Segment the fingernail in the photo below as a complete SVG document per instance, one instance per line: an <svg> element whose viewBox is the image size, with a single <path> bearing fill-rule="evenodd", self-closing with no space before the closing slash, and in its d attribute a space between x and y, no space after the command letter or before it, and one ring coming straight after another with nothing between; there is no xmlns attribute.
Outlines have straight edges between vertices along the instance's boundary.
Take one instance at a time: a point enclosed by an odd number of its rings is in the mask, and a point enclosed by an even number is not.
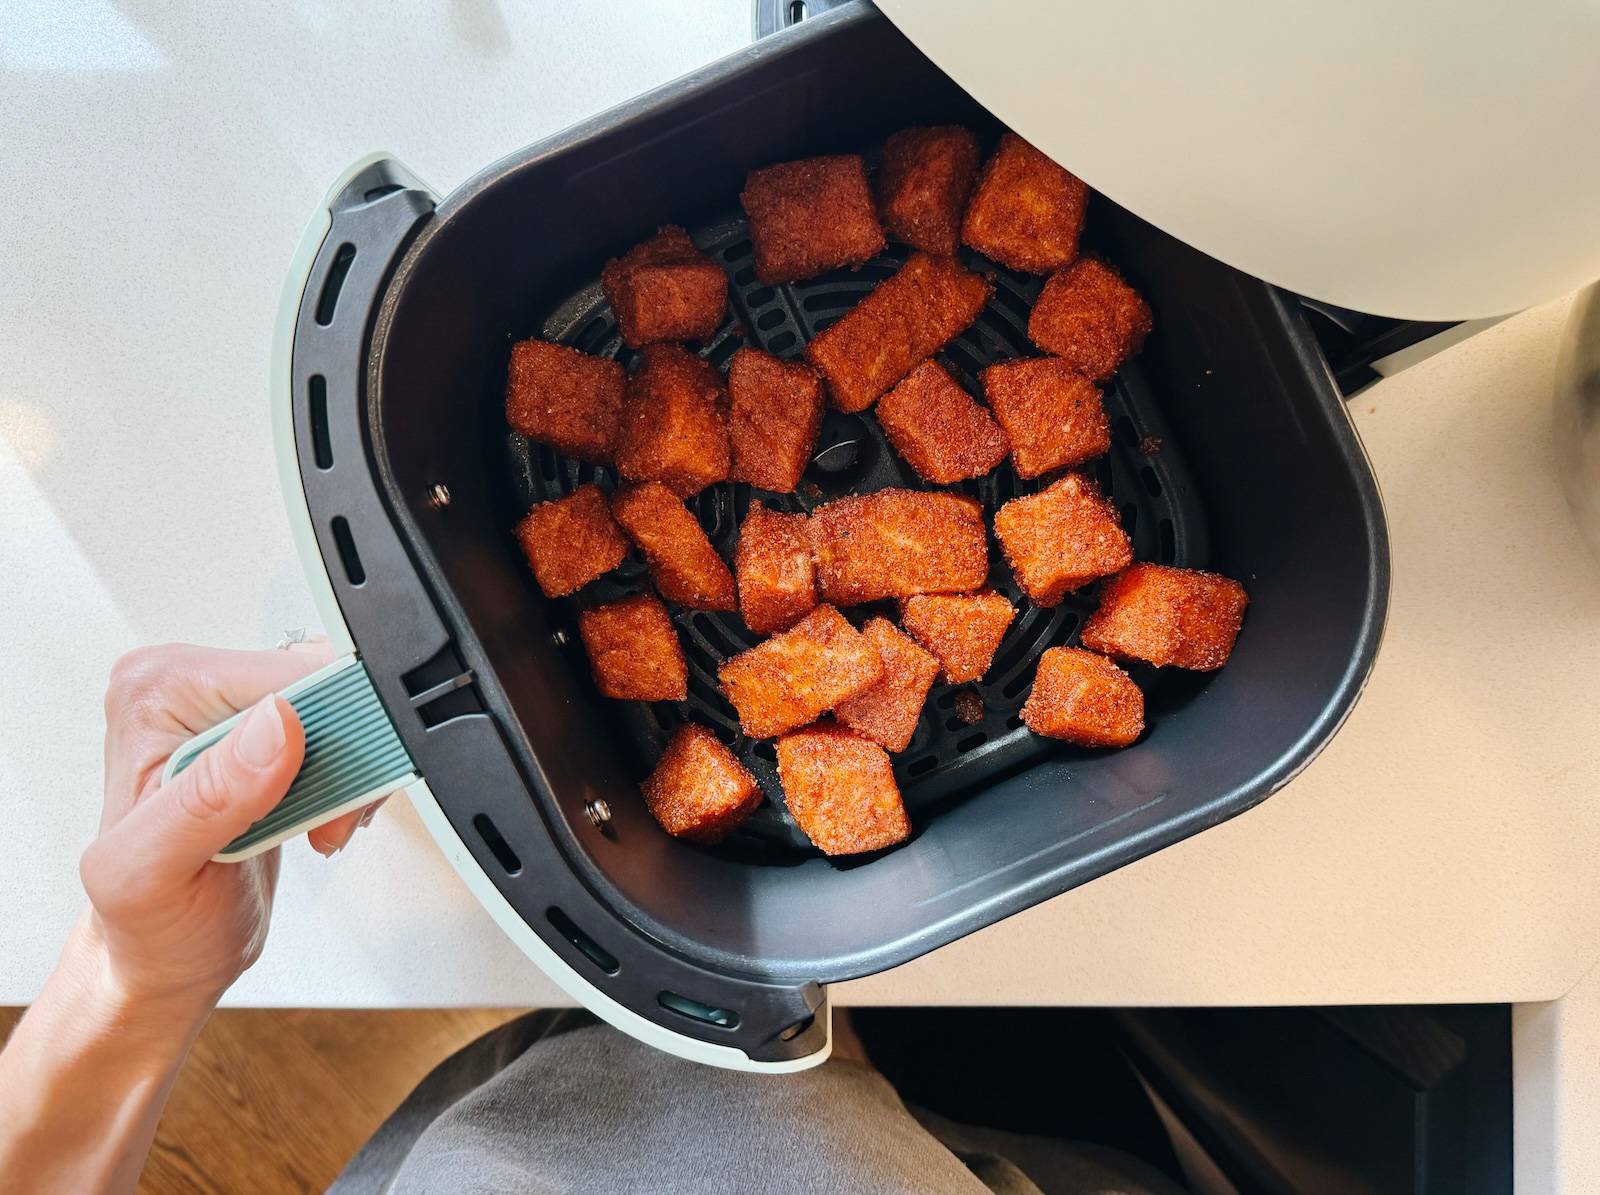
<svg viewBox="0 0 1600 1195"><path fill-rule="evenodd" d="M363 813L359 821L359 828L366 828L371 824L375 817L379 806L375 804L368 807Z"/></svg>
<svg viewBox="0 0 1600 1195"><path fill-rule="evenodd" d="M338 853L348 846L359 826L359 823L351 823L346 826L342 837L336 840L330 839L326 840L329 849L324 852L325 856L330 857Z"/></svg>
<svg viewBox="0 0 1600 1195"><path fill-rule="evenodd" d="M285 732L275 697L269 695L250 709L237 730L235 748L238 757L245 765L254 769L264 768L275 760L285 744Z"/></svg>

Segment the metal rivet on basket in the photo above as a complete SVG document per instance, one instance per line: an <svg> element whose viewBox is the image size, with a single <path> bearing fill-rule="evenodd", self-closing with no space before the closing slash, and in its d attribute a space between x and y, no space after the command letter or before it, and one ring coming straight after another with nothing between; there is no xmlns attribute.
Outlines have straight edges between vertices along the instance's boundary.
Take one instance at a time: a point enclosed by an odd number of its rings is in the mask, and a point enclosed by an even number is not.
<svg viewBox="0 0 1600 1195"><path fill-rule="evenodd" d="M608 828L612 816L609 805L604 799L596 798L587 802L585 806L585 812L595 827L603 831Z"/></svg>
<svg viewBox="0 0 1600 1195"><path fill-rule="evenodd" d="M451 498L448 488L443 483L437 483L428 488L427 495L429 504L436 509L441 509L449 505Z"/></svg>

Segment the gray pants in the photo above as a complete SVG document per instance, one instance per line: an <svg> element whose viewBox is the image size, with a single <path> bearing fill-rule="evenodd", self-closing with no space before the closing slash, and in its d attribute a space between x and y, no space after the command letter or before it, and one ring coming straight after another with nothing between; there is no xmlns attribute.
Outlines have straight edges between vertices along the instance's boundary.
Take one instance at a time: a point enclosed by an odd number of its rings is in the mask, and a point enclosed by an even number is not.
<svg viewBox="0 0 1600 1195"><path fill-rule="evenodd" d="M1091 1146L959 1125L907 1108L878 1071L858 1063L837 1060L790 1076L757 1076L701 1066L652 1050L578 1012L530 1012L471 1043L435 1068L350 1163L331 1190L339 1195L460 1192L598 1193L870 1192L876 1195L984 1194L1171 1195L1178 1190L1161 1174L1128 1156Z"/></svg>

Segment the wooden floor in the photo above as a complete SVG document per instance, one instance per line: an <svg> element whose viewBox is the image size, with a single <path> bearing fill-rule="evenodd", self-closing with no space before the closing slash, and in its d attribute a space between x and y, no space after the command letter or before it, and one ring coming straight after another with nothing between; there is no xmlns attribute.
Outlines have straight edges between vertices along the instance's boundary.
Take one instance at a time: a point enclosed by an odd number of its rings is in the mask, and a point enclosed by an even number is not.
<svg viewBox="0 0 1600 1195"><path fill-rule="evenodd" d="M322 1191L378 1125L432 1066L462 1045L523 1010L394 1011L223 1010L212 1016L179 1078L138 1191L145 1195L248 1195ZM0 1007L0 1040L7 1036L22 1010Z"/></svg>

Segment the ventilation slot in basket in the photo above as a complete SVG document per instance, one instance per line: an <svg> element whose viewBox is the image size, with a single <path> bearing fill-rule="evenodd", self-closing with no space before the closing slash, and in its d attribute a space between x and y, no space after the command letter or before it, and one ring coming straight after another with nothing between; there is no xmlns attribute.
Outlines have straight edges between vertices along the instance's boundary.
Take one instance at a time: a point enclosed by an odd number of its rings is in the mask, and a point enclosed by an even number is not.
<svg viewBox="0 0 1600 1195"><path fill-rule="evenodd" d="M343 516L336 516L331 522L331 531L343 566L350 585L358 587L365 583L366 574L348 522Z"/></svg>
<svg viewBox="0 0 1600 1195"><path fill-rule="evenodd" d="M355 246L347 242L338 248L321 291L315 313L315 319L318 325L326 327L332 323L336 310L339 297L356 254Z"/></svg>
<svg viewBox="0 0 1600 1195"><path fill-rule="evenodd" d="M319 374L311 376L308 382L309 415L312 435L314 459L318 469L326 470L332 468L333 458L327 408L327 391L325 378Z"/></svg>
<svg viewBox="0 0 1600 1195"><path fill-rule="evenodd" d="M560 908L553 906L546 911L547 918L560 934L596 966L609 975L616 975L620 968L619 961L576 925Z"/></svg>
<svg viewBox="0 0 1600 1195"><path fill-rule="evenodd" d="M504 838L491 818L487 814L480 813L474 816L472 824L477 832L496 860L507 874L514 876L520 873L522 865L519 857Z"/></svg>
<svg viewBox="0 0 1600 1195"><path fill-rule="evenodd" d="M662 1007L680 1015L703 1023L726 1029L737 1028L740 1018L736 1012L695 1001L669 991L663 991L658 994L658 1002Z"/></svg>

